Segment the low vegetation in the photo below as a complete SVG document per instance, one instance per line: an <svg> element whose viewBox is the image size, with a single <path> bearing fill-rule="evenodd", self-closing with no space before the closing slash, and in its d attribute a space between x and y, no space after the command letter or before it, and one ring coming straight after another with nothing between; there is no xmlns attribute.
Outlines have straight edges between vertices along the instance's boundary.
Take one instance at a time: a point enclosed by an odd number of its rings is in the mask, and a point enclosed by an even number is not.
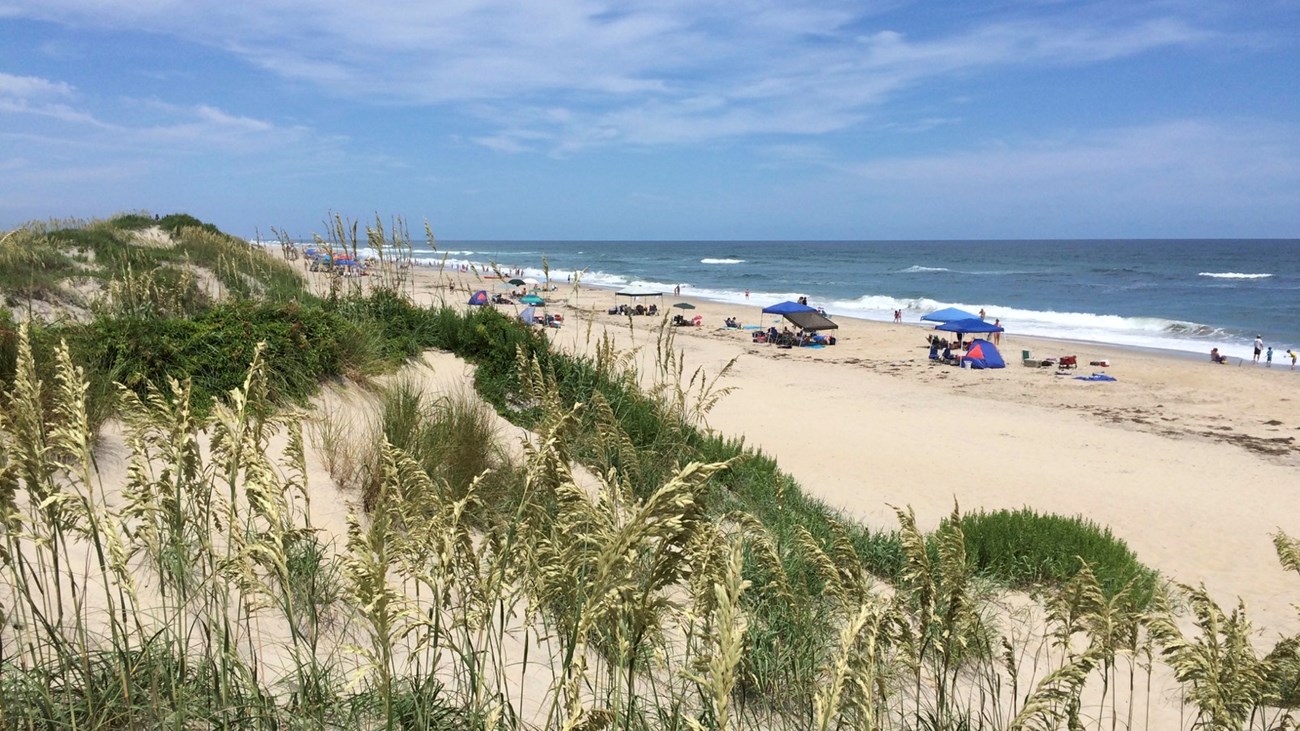
<svg viewBox="0 0 1300 731"><path fill-rule="evenodd" d="M70 227L33 227L20 232L95 261L122 261L87 318L21 326L0 314L0 728L220 727L225 728L806 728L987 729L1139 727L1151 701L1136 689L1162 655L1182 684L1189 728L1281 728L1297 695L1296 641L1259 655L1243 610L1226 612L1199 588L1161 586L1120 541L1088 521L1023 512L953 514L928 536L902 508L896 533L868 532L808 496L773 460L707 428L707 412L727 391L722 373L686 372L670 328L660 328L647 374L607 339L592 344L590 356L563 353L491 309L417 308L404 296L400 266L368 293L341 282L321 298L308 292L293 268L186 216L136 216ZM295 408L325 379L374 377L427 348L446 349L476 364L475 392L434 398L402 378L378 387L370 420L320 413L306 436ZM304 450L309 441L357 504L344 536L332 542L313 511ZM120 482L106 483L92 458L96 426L112 415L125 425L128 469ZM43 284L0 250L0 281L28 280L27 297L63 287L57 256ZM481 397L500 414L537 434L518 458L499 441ZM159 226L172 244L128 254L121 236ZM1041 612L1012 610L997 599L1004 587L1026 588L1042 599ZM199 259L223 283L220 297L181 284ZM1283 567L1300 572L1297 543L1277 536ZM357 231L337 219L331 239L356 247ZM400 249L405 232L366 234ZM179 280L138 278L171 267ZM1194 624L1178 621L1182 602L1193 608Z"/></svg>

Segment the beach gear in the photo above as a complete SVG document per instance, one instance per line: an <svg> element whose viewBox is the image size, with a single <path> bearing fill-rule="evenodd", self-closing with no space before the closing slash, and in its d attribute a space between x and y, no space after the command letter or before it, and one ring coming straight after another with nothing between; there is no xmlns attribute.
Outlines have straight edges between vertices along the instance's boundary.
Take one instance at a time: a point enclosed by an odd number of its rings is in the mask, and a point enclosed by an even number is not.
<svg viewBox="0 0 1300 731"><path fill-rule="evenodd" d="M988 341L981 339L977 339L972 342L963 359L963 364L969 363L969 367L973 369L988 369L1005 368L1005 362L997 348Z"/></svg>
<svg viewBox="0 0 1300 731"><path fill-rule="evenodd" d="M528 305L544 305L545 301L542 297L533 294L529 294L517 299L520 303Z"/></svg>
<svg viewBox="0 0 1300 731"><path fill-rule="evenodd" d="M488 295L485 290L478 290L468 299L468 304L474 306L480 306L487 305L489 301Z"/></svg>

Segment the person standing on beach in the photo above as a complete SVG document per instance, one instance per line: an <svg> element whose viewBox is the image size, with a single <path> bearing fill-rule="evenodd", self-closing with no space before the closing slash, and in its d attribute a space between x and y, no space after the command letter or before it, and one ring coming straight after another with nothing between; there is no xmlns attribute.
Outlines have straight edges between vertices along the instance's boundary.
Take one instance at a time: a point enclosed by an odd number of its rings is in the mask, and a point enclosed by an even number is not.
<svg viewBox="0 0 1300 731"><path fill-rule="evenodd" d="M1000 339L1001 331L994 331L992 334L992 340L994 345L1000 345ZM1000 318L995 318L994 327L1001 327L1000 322Z"/></svg>
<svg viewBox="0 0 1300 731"><path fill-rule="evenodd" d="M1254 348L1253 363L1258 364L1264 347L1264 343L1262 339L1262 334L1258 334L1254 342Z"/></svg>
<svg viewBox="0 0 1300 731"><path fill-rule="evenodd" d="M1271 365L1273 357L1273 347L1269 346L1266 353L1266 367L1271 368Z"/></svg>
<svg viewBox="0 0 1300 731"><path fill-rule="evenodd" d="M978 314L981 321L984 321L986 318L986 314L985 309L981 308Z"/></svg>
<svg viewBox="0 0 1300 731"><path fill-rule="evenodd" d="M1287 353L1290 357L1292 362L1291 365L1291 370L1295 370L1297 362L1297 354L1294 349L1288 349Z"/></svg>
<svg viewBox="0 0 1300 731"><path fill-rule="evenodd" d="M748 301L750 296L750 292L748 288L746 288L744 292L744 294L746 301Z"/></svg>

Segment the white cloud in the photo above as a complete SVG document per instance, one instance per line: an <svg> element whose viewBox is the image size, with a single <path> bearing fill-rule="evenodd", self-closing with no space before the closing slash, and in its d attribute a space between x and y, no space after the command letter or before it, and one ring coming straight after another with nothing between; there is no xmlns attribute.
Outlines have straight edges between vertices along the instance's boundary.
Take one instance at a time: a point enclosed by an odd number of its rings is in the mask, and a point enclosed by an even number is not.
<svg viewBox="0 0 1300 731"><path fill-rule="evenodd" d="M31 76L19 76L0 72L0 98L23 99L47 99L52 97L63 98L71 97L75 90L69 84Z"/></svg>
<svg viewBox="0 0 1300 731"><path fill-rule="evenodd" d="M815 135L853 125L903 90L958 74L965 76L1006 67L1099 63L1156 49L1206 42L1215 36L1157 6L1150 18L1096 19L1067 5L1040 10L1036 17L982 21L917 38L897 31L873 15L881 6L841 0L648 1L560 0L538 3L515 0L450 0L418 4L401 0L295 0L235 5L214 0L131 2L120 0L30 0L18 4L27 15L66 22L141 28L220 46L287 79L308 82L337 97L409 105L476 103L489 112L482 120L496 129L478 136L503 150L537 149L548 139L561 151L617 141L644 146L706 141L732 136L775 133ZM535 113L534 107L556 101L576 111L562 123ZM523 118L539 136L523 144L499 144L504 137L516 138Z"/></svg>

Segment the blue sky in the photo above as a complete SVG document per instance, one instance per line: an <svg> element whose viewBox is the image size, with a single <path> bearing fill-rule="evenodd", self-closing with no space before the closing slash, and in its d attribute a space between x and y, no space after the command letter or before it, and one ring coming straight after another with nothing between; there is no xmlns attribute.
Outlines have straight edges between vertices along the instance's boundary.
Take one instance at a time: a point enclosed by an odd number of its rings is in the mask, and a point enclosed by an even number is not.
<svg viewBox="0 0 1300 731"><path fill-rule="evenodd" d="M245 3L202 0L0 0L0 227L35 219L106 216L119 211L188 212L241 236L278 228L300 238L320 230L331 211L355 218L403 216L418 231L425 219L442 239L916 239L935 238L1300 237L1300 4L1292 0L910 2L553 0L525 3L496 0L300 0Z"/></svg>

